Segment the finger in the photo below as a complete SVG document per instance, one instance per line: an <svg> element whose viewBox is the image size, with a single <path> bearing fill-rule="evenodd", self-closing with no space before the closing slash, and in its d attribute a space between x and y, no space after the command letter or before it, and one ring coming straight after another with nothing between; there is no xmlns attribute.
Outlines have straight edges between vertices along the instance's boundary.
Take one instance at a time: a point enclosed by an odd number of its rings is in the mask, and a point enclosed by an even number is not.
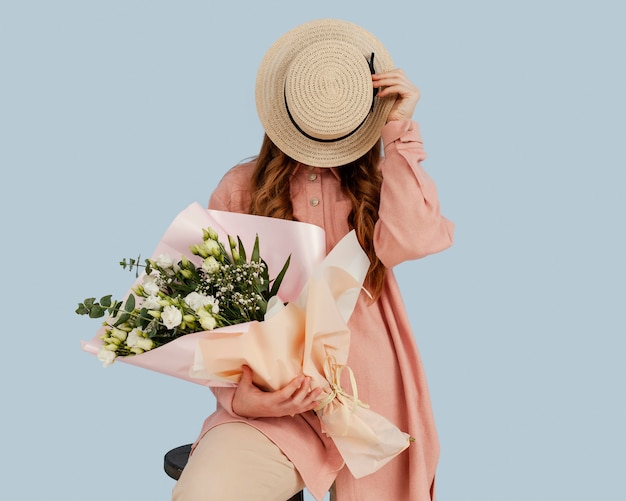
<svg viewBox="0 0 626 501"><path fill-rule="evenodd" d="M316 409L319 405L320 398L323 391L321 388L317 388L307 393L306 397L300 402L293 399L285 403L285 409L287 413L293 417L297 414L304 413Z"/></svg>
<svg viewBox="0 0 626 501"><path fill-rule="evenodd" d="M310 406L317 407L321 396L323 392L322 388L317 388L312 389L314 390L309 391L302 403L305 406Z"/></svg>
<svg viewBox="0 0 626 501"><path fill-rule="evenodd" d="M305 394L299 402L297 398L292 399L291 402L292 408L294 413L301 413L309 411L318 407L320 398L323 391L321 388L316 388L309 391Z"/></svg>
<svg viewBox="0 0 626 501"><path fill-rule="evenodd" d="M291 399L294 394L302 385L306 377L302 374L291 380L288 384L279 390L273 393L275 396L283 400L287 400Z"/></svg>
<svg viewBox="0 0 626 501"><path fill-rule="evenodd" d="M239 384L243 386L251 386L252 384L252 371L249 366L243 364L242 369L242 375Z"/></svg>
<svg viewBox="0 0 626 501"><path fill-rule="evenodd" d="M399 96L404 97L418 96L419 92L416 88L410 87L405 86L400 84L399 85L393 84L395 85L384 86L386 87L378 92L378 97L383 97L395 94Z"/></svg>
<svg viewBox="0 0 626 501"><path fill-rule="evenodd" d="M379 79L388 77L393 76L404 75L404 71L401 69L398 68L384 72L378 73L373 73L372 76L373 79Z"/></svg>
<svg viewBox="0 0 626 501"><path fill-rule="evenodd" d="M305 400L300 407L300 413L307 412L311 410L316 409L319 405L321 399L321 395L323 392L321 388L316 388L310 392Z"/></svg>
<svg viewBox="0 0 626 501"><path fill-rule="evenodd" d="M311 388L311 377L305 377L304 380L300 386L290 397L293 401L298 402L304 402L310 394Z"/></svg>
<svg viewBox="0 0 626 501"><path fill-rule="evenodd" d="M394 85L403 85L408 88L410 87L407 81L397 78L383 78L376 80L372 80L374 88L386 87Z"/></svg>

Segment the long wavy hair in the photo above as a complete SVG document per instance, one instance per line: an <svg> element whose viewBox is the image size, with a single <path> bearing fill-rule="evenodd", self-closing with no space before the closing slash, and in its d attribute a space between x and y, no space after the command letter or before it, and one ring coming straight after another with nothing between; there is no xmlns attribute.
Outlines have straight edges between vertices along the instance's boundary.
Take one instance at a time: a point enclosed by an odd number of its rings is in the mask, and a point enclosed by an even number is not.
<svg viewBox="0 0 626 501"><path fill-rule="evenodd" d="M383 288L386 269L375 253L373 241L375 223L378 219L378 211L382 178L378 166L381 157L380 140L372 149L360 158L338 169L342 191L352 203L352 209L348 216L348 226L355 231L360 244L371 261L365 283L374 300L378 298ZM252 199L250 209L251 214L294 220L293 210L290 194L290 177L298 163L286 155L265 135L256 163L252 178Z"/></svg>

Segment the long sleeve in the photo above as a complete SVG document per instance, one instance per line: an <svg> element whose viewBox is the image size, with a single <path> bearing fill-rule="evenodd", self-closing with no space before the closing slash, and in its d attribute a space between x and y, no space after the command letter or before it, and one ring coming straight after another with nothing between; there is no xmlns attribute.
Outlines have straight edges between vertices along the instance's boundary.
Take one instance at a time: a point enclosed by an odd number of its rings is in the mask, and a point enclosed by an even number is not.
<svg viewBox="0 0 626 501"><path fill-rule="evenodd" d="M383 177L379 214L379 219L376 224L374 242L377 254L385 266L390 268L404 261L423 257L444 250L452 245L454 227L453 223L441 215L437 190L435 184L422 167L421 163L426 157L417 123L412 120L390 122L384 128L382 134L385 154L380 167Z"/></svg>
<svg viewBox="0 0 626 501"><path fill-rule="evenodd" d="M250 205L251 190L250 186L254 164L249 163L238 165L227 172L211 195L208 206L210 209L241 213L247 213Z"/></svg>

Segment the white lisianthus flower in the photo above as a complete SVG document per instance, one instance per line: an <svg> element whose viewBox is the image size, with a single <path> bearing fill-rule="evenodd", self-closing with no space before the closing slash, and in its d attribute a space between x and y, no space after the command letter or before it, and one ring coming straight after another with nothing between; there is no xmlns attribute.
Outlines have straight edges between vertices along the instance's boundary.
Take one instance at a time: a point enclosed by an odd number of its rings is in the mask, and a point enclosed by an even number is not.
<svg viewBox="0 0 626 501"><path fill-rule="evenodd" d="M138 346L138 341L144 337L144 333L140 329L136 328L129 333L127 338L126 341L126 345L131 348L134 347Z"/></svg>
<svg viewBox="0 0 626 501"><path fill-rule="evenodd" d="M204 243L207 252L211 255L215 256L219 256L221 251L219 244L214 240L206 240Z"/></svg>
<svg viewBox="0 0 626 501"><path fill-rule="evenodd" d="M170 330L176 327L181 324L182 320L182 312L176 307L172 305L164 306L163 312L161 314L161 318L165 326Z"/></svg>
<svg viewBox="0 0 626 501"><path fill-rule="evenodd" d="M209 331L215 329L217 325L217 322L213 315L205 309L201 309L197 312L199 317L200 323L203 329Z"/></svg>
<svg viewBox="0 0 626 501"><path fill-rule="evenodd" d="M208 297L210 301L209 305L211 306L211 311L214 315L215 314L219 313L220 310L219 305L219 301L212 296L208 296Z"/></svg>
<svg viewBox="0 0 626 501"><path fill-rule="evenodd" d="M203 261L202 268L209 273L214 273L218 271L219 271L220 265L218 261L216 260L214 256L209 256Z"/></svg>
<svg viewBox="0 0 626 501"><path fill-rule="evenodd" d="M167 254L159 254L154 260L155 263L160 267L164 269L170 268L173 267L174 263L173 259Z"/></svg>
<svg viewBox="0 0 626 501"><path fill-rule="evenodd" d="M97 353L97 358L103 363L103 367L107 367L112 364L117 356L115 352L109 350L103 345Z"/></svg>
<svg viewBox="0 0 626 501"><path fill-rule="evenodd" d="M161 308L160 300L157 296L153 295L151 295L147 297L141 305L142 308L145 308L149 310L156 310Z"/></svg>
<svg viewBox="0 0 626 501"><path fill-rule="evenodd" d="M127 333L124 331L115 327L114 326L111 330L110 335L113 339L114 340L116 339L120 341L125 341L127 337Z"/></svg>
<svg viewBox="0 0 626 501"><path fill-rule="evenodd" d="M143 287L145 292L149 295L156 295L159 291L159 287L156 281L157 277L153 275L145 275L143 282Z"/></svg>
<svg viewBox="0 0 626 501"><path fill-rule="evenodd" d="M154 343L152 339L146 338L140 338L137 343L137 348L139 348L145 351L148 351L154 348Z"/></svg>
<svg viewBox="0 0 626 501"><path fill-rule="evenodd" d="M185 303L192 309L195 311L203 307L211 302L210 298L203 294L196 292L190 292L184 299Z"/></svg>

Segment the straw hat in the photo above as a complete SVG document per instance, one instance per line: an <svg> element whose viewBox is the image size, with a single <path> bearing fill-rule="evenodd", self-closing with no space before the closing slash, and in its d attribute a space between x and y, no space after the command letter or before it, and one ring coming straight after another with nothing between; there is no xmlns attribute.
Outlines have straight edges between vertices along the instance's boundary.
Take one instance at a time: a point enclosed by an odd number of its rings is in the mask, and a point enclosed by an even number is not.
<svg viewBox="0 0 626 501"><path fill-rule="evenodd" d="M380 138L380 133L396 97L376 98L370 74L392 70L394 66L392 59L380 41L364 29L352 23L334 19L321 19L302 24L286 33L273 44L261 61L256 80L256 99L257 111L264 130L277 147L290 157L304 164L319 167L341 166L357 159L370 150Z"/></svg>

